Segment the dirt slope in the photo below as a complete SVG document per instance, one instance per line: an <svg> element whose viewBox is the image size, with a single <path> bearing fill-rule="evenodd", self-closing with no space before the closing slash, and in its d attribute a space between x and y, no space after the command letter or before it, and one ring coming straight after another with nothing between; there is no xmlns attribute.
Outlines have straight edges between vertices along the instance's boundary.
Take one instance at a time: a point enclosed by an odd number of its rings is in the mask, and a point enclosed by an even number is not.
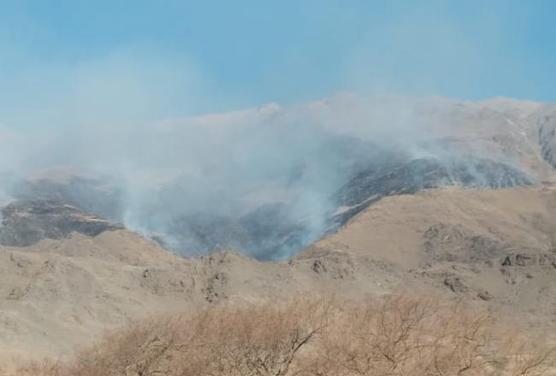
<svg viewBox="0 0 556 376"><path fill-rule="evenodd" d="M74 233L70 238L57 240L46 239L30 247L2 247L0 254L0 272L2 279L0 286L0 363L12 363L17 359L70 356L75 349L89 343L107 330L119 327L132 320L149 316L158 312L181 311L221 301L242 300L277 299L299 293L317 294L321 292L334 291L356 297L369 292L384 292L386 283L399 284L401 279L386 269L378 273L369 273L374 267L372 263L360 263L347 254L339 253L322 260L306 260L277 263L262 263L231 252L224 252L193 260L189 260L176 256L135 234L125 230L106 231L95 237Z"/></svg>
<svg viewBox="0 0 556 376"><path fill-rule="evenodd" d="M466 190L451 188L426 191L418 194L385 198L357 216L336 234L322 240L293 259L285 262L259 262L231 252L224 252L197 259L185 259L171 254L139 236L125 230L107 231L95 237L75 233L68 239L44 240L30 247L3 247L0 253L0 271L3 282L0 286L0 352L4 362L18 357L68 356L75 349L98 337L106 330L120 326L129 321L163 311L184 310L221 301L278 299L300 293L313 295L324 293L358 299L366 295L408 290L436 294L487 306L529 328L555 332L556 287L556 254L553 249L556 222L553 213L556 191L549 187L488 191Z"/></svg>
<svg viewBox="0 0 556 376"><path fill-rule="evenodd" d="M556 203L556 189L546 186L542 187L493 190L465 190L457 188L449 188L426 191L417 194L388 197L373 205L352 220L336 233L320 241L300 254L298 258L313 257L329 250L342 250L356 257L366 257L389 264L394 269L405 271L405 276L411 275L434 290L446 290L452 292L454 297L486 301L494 309L502 311L522 322L533 327L554 329L556 324L556 245L554 235L556 231L555 207Z"/></svg>
<svg viewBox="0 0 556 376"><path fill-rule="evenodd" d="M192 259L179 257L140 236L91 213L109 218L119 207L119 193L85 179L71 180L61 185L47 182L29 185L20 199L62 202L64 206L41 206L38 215L26 205L12 205L4 212L0 251L0 364L11 362L16 358L66 357L83 345L87 345L106 331L161 311L186 310L223 301L277 300L297 294L316 295L323 293L358 299L364 296L403 290L433 294L491 308L496 314L512 320L523 328L556 336L556 193L554 168L556 113L555 106L501 99L474 103L430 98L410 106L410 116L422 134L434 135L434 139L421 140L424 149L438 152L434 164L425 156L418 156L386 175L371 169L359 178L347 182L338 205L356 208L338 231L325 237L289 260L281 262L261 262L229 251ZM422 171L443 172L436 165L452 152L505 162L534 178L529 186L498 189L470 189L461 187L463 179L454 179L451 187L420 190L440 185L420 183L408 190L407 176L423 177ZM399 103L354 103L352 99L339 97L297 109L302 119L339 121L343 126L345 118L334 119L334 114L367 113L369 106L400 108ZM278 222L272 211L262 210L252 221L264 236ZM496 188L512 186L516 184L487 184L478 186ZM215 227L207 226L207 234L216 231Z"/></svg>

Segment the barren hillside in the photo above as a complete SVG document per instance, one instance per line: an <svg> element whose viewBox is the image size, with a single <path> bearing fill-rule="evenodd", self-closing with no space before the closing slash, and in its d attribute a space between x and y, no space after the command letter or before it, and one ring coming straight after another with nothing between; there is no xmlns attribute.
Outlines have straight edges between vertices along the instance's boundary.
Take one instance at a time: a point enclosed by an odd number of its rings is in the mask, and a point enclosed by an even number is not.
<svg viewBox="0 0 556 376"><path fill-rule="evenodd" d="M188 311L225 302L237 303L279 301L295 296L337 296L357 302L366 297L399 292L430 295L492 310L496 315L515 324L515 331L553 336L556 331L556 191L552 155L555 118L553 106L502 99L476 103L428 98L403 107L428 138L415 133L417 150L385 147L361 134L361 124L349 123L325 142L287 162L287 176L243 187L229 186L238 196L231 201L219 179L201 182L214 184L208 196L185 189L186 174L156 190L157 197L130 222L129 192L109 177L50 169L21 179L8 175L11 188L2 212L0 231L0 360L7 363L19 359L50 357L70 358L75 350L88 345L107 331L159 313ZM269 127L281 127L286 117L322 123L323 129L334 127L351 113L361 112L374 122L375 107L399 107L399 99L368 103L341 96L298 108L255 111L257 121L270 121ZM199 212L186 205L209 199L217 212ZM198 247L198 257L183 257L177 254L187 244ZM337 142L339 151L320 164L314 162ZM192 200L179 198L192 192L197 195ZM184 124L164 125L173 131ZM296 251L294 256L283 258L284 254Z"/></svg>
<svg viewBox="0 0 556 376"><path fill-rule="evenodd" d="M554 222L551 209L556 192L549 188L523 188L494 191L447 188L387 198L369 207L336 233L320 241L291 260L282 262L259 262L231 252L223 252L196 259L186 259L172 255L155 244L125 230L107 231L95 237L75 233L68 239L44 240L30 247L3 247L0 262L3 277L1 306L2 316L1 340L3 358L21 357L68 356L79 345L85 345L108 329L120 326L131 320L162 312L180 311L225 301L265 301L307 294L314 296L330 294L356 300L371 295L403 291L419 292L464 300L492 309L525 328L554 332L555 324L553 313L556 306L554 283L556 259L552 238Z"/></svg>

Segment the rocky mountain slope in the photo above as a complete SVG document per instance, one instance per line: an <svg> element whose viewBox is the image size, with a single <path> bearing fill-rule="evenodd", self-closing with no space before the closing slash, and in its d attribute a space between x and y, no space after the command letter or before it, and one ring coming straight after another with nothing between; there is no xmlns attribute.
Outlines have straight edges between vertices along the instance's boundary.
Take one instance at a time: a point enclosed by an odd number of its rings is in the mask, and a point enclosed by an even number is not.
<svg viewBox="0 0 556 376"><path fill-rule="evenodd" d="M454 296L484 300L498 309L505 310L534 326L553 328L556 323L556 290L553 285L556 274L556 252L554 240L556 225L554 214L556 192L552 187L492 190L472 190L453 188L426 191L413 195L395 196L383 199L362 212L336 233L318 242L297 256L302 259L341 250L355 257L368 257L409 274L435 289L444 289L452 292Z"/></svg>
<svg viewBox="0 0 556 376"><path fill-rule="evenodd" d="M67 238L74 232L91 236L95 236L105 231L123 229L122 225L114 224L105 219L90 214L76 207L60 202L44 200L36 200L32 201L20 200L9 204L1 209L2 219L2 225L0 229L0 244L11 246L28 246L34 244L43 239L56 239Z"/></svg>
<svg viewBox="0 0 556 376"><path fill-rule="evenodd" d="M185 259L163 250L156 244L126 230L109 229L95 236L74 233L68 238L53 240L46 239L27 247L1 247L0 268L3 282L0 288L0 350L4 363L18 357L69 356L73 350L110 329L123 325L131 320L162 312L181 311L225 301L256 301L284 298L298 294L330 294L352 299L398 291L438 295L488 307L506 319L515 321L516 326L537 332L554 333L556 328L556 290L553 285L556 274L556 254L554 247L556 191L550 187L508 188L496 191L453 188L429 190L413 195L401 195L383 199L362 212L336 233L320 241L290 260L281 262L260 262L233 252L222 252L196 259Z"/></svg>
<svg viewBox="0 0 556 376"><path fill-rule="evenodd" d="M3 206L0 233L0 360L7 362L17 357L69 356L73 350L102 334L127 322L163 311L185 310L222 301L252 301L283 298L299 294L333 294L352 299L405 290L457 299L489 308L527 330L556 334L556 189L552 155L556 107L534 103L499 100L475 103L434 99L414 102L410 110L412 118L429 136L412 145L424 145L419 151L384 147L364 138L343 137L342 178L320 193L328 193L326 210L319 211L321 225L308 236L307 222L282 190L250 193L260 199L234 214L175 211L161 234L148 225L140 235L121 225L127 221L121 210L126 207L126 195L115 181L73 173L27 177L12 184L10 201ZM341 97L295 109L297 117L306 119L365 110L370 105ZM223 251L186 259L163 248L177 249L188 245L204 252L216 249L235 248L237 252ZM288 179L292 194L312 169L295 164ZM247 255L267 259L284 243L290 251L303 249L294 256L279 261L260 261ZM271 116L286 116L275 108ZM373 105L391 106L390 101Z"/></svg>
<svg viewBox="0 0 556 376"><path fill-rule="evenodd" d="M3 276L0 291L0 361L6 363L19 359L68 356L76 349L89 343L107 330L119 327L132 320L161 312L184 311L207 304L233 300L246 301L284 298L298 293L315 294L336 290L340 286L349 290L351 295L367 294L369 284L376 286L372 291L384 291L386 283L395 283L400 277L387 270L375 269L372 262L363 265L348 255L340 254L317 260L310 259L276 263L262 263L231 252L218 253L195 260L188 260L171 254L139 236L124 230L103 232L95 237L74 233L70 238L58 240L43 240L30 247L2 247L0 254L0 270ZM330 268L323 275L322 264Z"/></svg>
<svg viewBox="0 0 556 376"><path fill-rule="evenodd" d="M284 108L276 105L241 112L177 120L164 125L160 133L150 137L190 138L191 134L218 138L232 146L220 146L224 155L195 159L196 166L201 172L190 172L191 166L180 166L179 154L169 170L150 168L147 161L135 171L97 171L89 174L77 169L46 169L11 181L9 194L13 199L56 201L111 220L159 241L163 246L188 256L204 255L215 250L232 248L261 260L288 258L328 233L332 232L370 204L383 197L445 186L460 186L474 188L500 188L533 185L553 179L554 128L556 124L556 109L553 105L505 99L471 102L434 98L361 98L345 94L303 105Z"/></svg>

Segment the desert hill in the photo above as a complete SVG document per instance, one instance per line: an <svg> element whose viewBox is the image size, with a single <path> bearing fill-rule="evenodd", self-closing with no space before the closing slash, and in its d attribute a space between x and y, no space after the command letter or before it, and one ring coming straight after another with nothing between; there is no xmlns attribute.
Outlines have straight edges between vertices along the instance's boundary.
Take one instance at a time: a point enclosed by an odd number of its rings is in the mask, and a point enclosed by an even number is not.
<svg viewBox="0 0 556 376"><path fill-rule="evenodd" d="M447 188L424 191L418 194L388 197L374 204L354 218L336 233L323 239L299 254L297 258L311 258L334 250L348 253L354 257L367 257L384 263L398 270L402 270L435 289L446 289L457 295L472 299L481 299L498 308L540 327L553 328L555 323L556 291L554 287L554 280L556 269L556 252L554 245L555 224L554 211L556 192L552 187L535 187L492 190L470 190L455 188Z"/></svg>
<svg viewBox="0 0 556 376"><path fill-rule="evenodd" d="M461 101L443 98L368 98L342 94L322 100L295 106L270 105L238 112L207 115L164 122L153 127L144 137L167 146L162 154L154 142L136 145L139 151L129 150L129 157L138 161L120 160L118 154L107 152L106 160L94 165L54 167L45 162L43 168L1 177L9 183L0 184L10 199L26 201L53 201L76 207L157 240L164 247L187 256L198 256L222 249L234 249L261 260L287 259L340 226L369 205L385 196L416 193L421 190L449 186L492 189L535 185L555 179L552 160L556 122L556 108L549 104L498 98L479 102Z"/></svg>
<svg viewBox="0 0 556 376"><path fill-rule="evenodd" d="M552 105L503 99L480 102L465 102L438 98L365 100L348 96L339 96L293 108L267 107L234 114L181 120L164 126L164 131L178 137L192 127L246 127L248 132L265 123L264 132L282 131L288 119L320 125L316 134L325 139L263 175L267 180L225 184L216 177L220 170L211 164L206 182L185 174L161 183L151 175L157 189L137 192L113 177L70 170L47 170L23 177L3 176L9 182L8 199L3 203L0 245L0 361L11 362L16 358L68 357L106 332L138 319L165 312L186 311L223 302L278 301L301 294L305 296L334 295L350 300L402 291L437 296L487 308L515 325L515 331L556 334L556 215L556 193L554 163L556 108ZM373 122L388 121L392 129L385 134L366 131ZM407 118L415 123L415 130L391 143L391 138L406 130ZM198 206L210 201L206 212L198 212ZM137 207L136 197L151 201ZM284 150L271 149L272 159Z"/></svg>
<svg viewBox="0 0 556 376"><path fill-rule="evenodd" d="M68 238L57 240L46 239L30 247L2 247L0 266L2 277L0 308L2 316L0 334L2 361L10 362L15 358L41 358L47 356L69 356L76 349L89 343L107 330L116 328L136 319L163 312L182 311L216 302L237 300L254 301L291 296L301 292L315 294L335 288L337 279L346 278L343 288L366 290L360 284L360 279L376 281L378 292L381 278L394 280L395 276L384 271L381 276L368 277L366 272L359 275L353 271L371 266L355 266L355 261L340 260L338 271L331 271L330 278L320 274L313 259L289 263L262 263L227 251L194 260L187 260L169 253L150 241L128 231L119 230L105 232L94 237L75 233Z"/></svg>
<svg viewBox="0 0 556 376"><path fill-rule="evenodd" d="M108 330L119 327L132 320L162 312L181 311L219 302L253 302L287 298L301 293L306 295L331 294L353 299L399 291L409 291L460 299L489 308L527 330L553 332L556 324L553 313L556 305L554 282L556 263L552 234L555 223L552 213L556 190L536 187L492 191L449 188L424 191L415 195L392 196L379 201L354 218L336 233L318 242L292 259L281 262L262 262L231 252L222 252L196 259L185 259L162 249L156 244L126 230L110 230L93 237L74 232L69 238L54 240L47 239L27 247L3 247L0 265L3 278L1 307L2 315L1 341L3 358L23 357L66 356Z"/></svg>

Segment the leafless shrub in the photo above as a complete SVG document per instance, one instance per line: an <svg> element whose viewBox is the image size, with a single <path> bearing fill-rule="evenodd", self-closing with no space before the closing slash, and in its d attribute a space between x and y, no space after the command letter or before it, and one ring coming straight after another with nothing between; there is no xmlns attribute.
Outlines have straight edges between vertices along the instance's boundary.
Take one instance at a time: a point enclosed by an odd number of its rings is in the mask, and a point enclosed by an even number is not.
<svg viewBox="0 0 556 376"><path fill-rule="evenodd" d="M511 340L494 323L489 313L476 311L457 303L442 303L435 299L398 296L390 296L381 301L335 311L336 316L323 331L317 346L319 352L312 361L311 375L393 375L535 375L545 374L551 365L551 353L530 347L515 338Z"/></svg>
<svg viewBox="0 0 556 376"><path fill-rule="evenodd" d="M219 308L202 314L196 321L202 321L206 324L197 330L198 336L195 347L203 349L201 361L205 375L244 375L279 376L288 375L300 352L310 343L325 324L326 312L326 305L320 302L312 302L296 300L288 304L254 306L249 308ZM185 346L185 351L190 351L190 347ZM186 373L192 375L197 373Z"/></svg>
<svg viewBox="0 0 556 376"><path fill-rule="evenodd" d="M269 303L240 306L236 305L213 306L194 314L146 321L109 336L99 344L83 352L68 364L34 364L21 369L21 375L59 376L79 375L88 376L145 376L150 375L193 376L281 376L432 375L501 375L518 376L549 375L553 354L546 348L531 346L517 338L510 338L497 329L488 314L472 310L460 304L442 303L435 299L391 296L358 304L348 304L330 300L296 299L286 303Z"/></svg>

